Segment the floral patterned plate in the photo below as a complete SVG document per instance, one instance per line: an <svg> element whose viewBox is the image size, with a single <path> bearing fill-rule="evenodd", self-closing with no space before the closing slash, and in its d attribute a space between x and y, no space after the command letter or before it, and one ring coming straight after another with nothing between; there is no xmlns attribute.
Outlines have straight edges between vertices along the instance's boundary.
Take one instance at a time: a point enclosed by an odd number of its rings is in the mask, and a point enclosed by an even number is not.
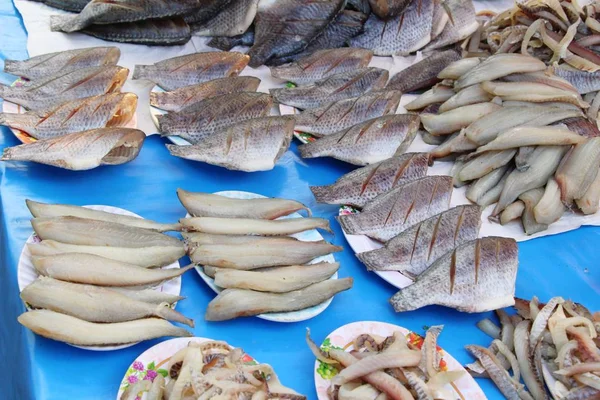
<svg viewBox="0 0 600 400"><path fill-rule="evenodd" d="M422 337L402 327L387 323L372 321L362 321L345 325L332 332L324 341L320 348L326 351L331 348L346 349L351 349L353 340L361 334L369 334L384 337L390 336L396 331L401 331L407 338L410 343L420 347L423 341ZM472 376L468 374L461 364L450 355L438 347L438 352L440 356L440 370L461 370L465 372L462 378L454 382L451 386L458 400L486 400L487 398ZM338 372L335 368L316 359L314 377L318 400L330 400L327 391L330 385L330 381Z"/></svg>
<svg viewBox="0 0 600 400"><path fill-rule="evenodd" d="M25 245L22 250L18 263L18 269L17 274L19 291L21 291L32 282L36 280L39 275L35 269L31 260L31 254L27 246ZM179 295L181 290L181 277L177 277L154 288L156 290L174 295ZM88 206L83 206L91 209L109 212L116 214L132 216L142 218L141 216L124 209L116 207L101 205L90 205ZM123 349L134 345L138 343L131 343L115 346L81 346L71 345L82 349L98 351L106 351ZM26 244L37 243L41 242L41 239L34 233L27 239ZM167 269L179 268L179 264L177 261L163 268ZM29 308L27 303L25 307Z"/></svg>
<svg viewBox="0 0 600 400"><path fill-rule="evenodd" d="M120 384L116 399L120 400L123 393L129 386L134 384L141 380L148 380L153 381L158 374L163 375L166 379L166 384L170 380L166 366L170 358L178 351L186 347L191 342L202 343L213 340L211 339L196 337L190 338L175 338L160 343L147 350L137 357L127 370ZM245 353L242 358L244 365L256 365L257 361ZM141 397L137 397L136 400L141 400Z"/></svg>
<svg viewBox="0 0 600 400"><path fill-rule="evenodd" d="M258 318L276 322L294 322L303 321L314 317L320 314L329 306L333 299L333 297L320 304L298 311L279 313L270 313L257 315ZM266 196L248 192L238 191L223 191L214 193L216 194L232 198L244 199L261 198L265 198ZM316 241L323 240L322 235L315 229L298 233L291 236L303 241ZM204 273L202 266L198 265L195 268L201 277L216 293L220 293L223 289L215 285L213 279ZM327 262L334 263L336 258L331 254L329 254L315 259L310 263ZM298 212L280 218L303 218ZM338 275L337 272L329 279L337 279ZM187 217L191 217L188 213Z"/></svg>

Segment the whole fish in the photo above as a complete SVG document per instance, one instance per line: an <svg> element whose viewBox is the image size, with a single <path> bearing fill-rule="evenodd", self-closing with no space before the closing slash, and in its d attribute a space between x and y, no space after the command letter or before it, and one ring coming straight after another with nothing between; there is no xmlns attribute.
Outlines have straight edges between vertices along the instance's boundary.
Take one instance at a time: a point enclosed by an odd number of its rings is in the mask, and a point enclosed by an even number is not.
<svg viewBox="0 0 600 400"><path fill-rule="evenodd" d="M40 243L27 244L28 249L33 256L44 256L61 254L66 253L80 253L91 254L118 261L135 265L146 268L155 267L162 267L173 263L185 255L185 248L179 243L175 246L153 246L134 248L110 246L99 246L77 245L59 242L52 240L44 240Z"/></svg>
<svg viewBox="0 0 600 400"><path fill-rule="evenodd" d="M180 17L166 19L152 19L140 21L109 24L93 24L81 30L82 33L105 40L124 43L129 43L151 45L179 45L187 43L191 38L190 26Z"/></svg>
<svg viewBox="0 0 600 400"><path fill-rule="evenodd" d="M556 172L555 177L561 192L561 198L566 204L570 204L575 200L583 197L597 176L600 165L600 138L591 138L582 143L578 144L567 154Z"/></svg>
<svg viewBox="0 0 600 400"><path fill-rule="evenodd" d="M5 60L4 68L4 72L34 80L50 76L60 72L65 73L84 68L116 65L120 57L120 49L116 47L91 47L44 54L21 61L11 60Z"/></svg>
<svg viewBox="0 0 600 400"><path fill-rule="evenodd" d="M271 198L238 199L214 194L186 191L182 189L177 189L177 194L180 201L189 213L193 216L197 217L204 216L232 218L274 219L300 211L305 210L310 217L311 211L303 204L294 200Z"/></svg>
<svg viewBox="0 0 600 400"><path fill-rule="evenodd" d="M460 42L472 35L479 27L479 23L476 18L476 12L472 0L446 0L442 2L444 8L450 20L445 24L443 30L438 34L432 40L424 49L430 51L444 48L449 45L455 44Z"/></svg>
<svg viewBox="0 0 600 400"><path fill-rule="evenodd" d="M244 34L236 36L230 37L214 37L209 41L207 42L207 46L221 50L225 51L229 51L233 48L237 46L252 46L254 42L254 29L252 25Z"/></svg>
<svg viewBox="0 0 600 400"><path fill-rule="evenodd" d="M305 86L289 88L282 88L270 89L270 93L278 103L284 104L302 109L317 108L338 101L360 96L373 90L382 89L387 82L389 75L389 71L379 68L371 67L332 75L320 81Z"/></svg>
<svg viewBox="0 0 600 400"><path fill-rule="evenodd" d="M272 220L241 218L197 217L181 218L180 222L185 230L190 231L195 231L212 234L229 235L250 235L277 236L288 235L314 229L321 229L331 232L328 220L321 218L291 218L276 220Z"/></svg>
<svg viewBox="0 0 600 400"><path fill-rule="evenodd" d="M203 139L200 143L190 146L166 145L172 155L183 158L207 163L224 167L231 170L237 170L249 172L272 170L279 159L288 149L292 140L295 121L293 117L275 117L254 118L236 123L222 130L218 130Z"/></svg>
<svg viewBox="0 0 600 400"><path fill-rule="evenodd" d="M326 27L345 6L345 0L280 0L274 1L260 2L255 20L255 41L248 53L251 59L249 65L254 68L267 63L270 59L283 56L301 51Z"/></svg>
<svg viewBox="0 0 600 400"><path fill-rule="evenodd" d="M42 336L55 340L81 346L94 346L117 345L142 341L166 336L185 337L190 337L194 335L183 328L175 326L164 320L156 318L149 318L117 323L92 323L67 315L48 310L32 310L20 315L17 320L25 327Z"/></svg>
<svg viewBox="0 0 600 400"><path fill-rule="evenodd" d="M11 87L0 85L0 98L23 106L28 109L38 109L54 107L58 104L82 98L110 93L119 92L129 73L129 69L110 65L111 66L88 67L66 72L60 72L55 75L45 79L40 79L22 87Z"/></svg>
<svg viewBox="0 0 600 400"><path fill-rule="evenodd" d="M314 109L306 110L296 116L296 123L295 130L311 134L318 137L332 134L351 127L368 120L390 114L395 114L399 104L400 98L402 93L397 90L383 90L370 92L358 97L339 101Z"/></svg>
<svg viewBox="0 0 600 400"><path fill-rule="evenodd" d="M353 278L345 278L341 279L329 279L309 286L302 289L285 293L269 293L240 289L227 289L223 291L209 303L205 316L206 321L221 321L244 316L252 316L264 313L279 312L286 312L304 309L322 303L335 295L352 287L353 283Z"/></svg>
<svg viewBox="0 0 600 400"><path fill-rule="evenodd" d="M400 18L382 19L374 13L370 15L365 24L363 33L353 38L348 42L351 47L367 48L373 50L374 54L379 56L402 55L407 55L424 47L430 42L434 7L434 0L425 0L413 1L399 0L406 3L410 3Z"/></svg>
<svg viewBox="0 0 600 400"><path fill-rule="evenodd" d="M177 112L198 102L205 99L226 94L245 92L252 92L256 91L261 81L257 78L249 76L232 76L234 77L221 78L197 84L184 87L172 91L164 92L150 92L150 105L168 111L173 111Z"/></svg>
<svg viewBox="0 0 600 400"><path fill-rule="evenodd" d="M189 106L180 111L158 116L159 128L162 136L172 135L181 137L192 143L198 143L235 124L244 121L269 115L273 102L272 96L264 93L242 92L228 94L205 99Z"/></svg>
<svg viewBox="0 0 600 400"><path fill-rule="evenodd" d="M245 68L249 60L248 56L238 52L200 52L176 57L164 60L151 65L135 65L133 73L132 79L143 79L150 80L166 90L173 90L182 87L200 83L223 77L236 76Z"/></svg>
<svg viewBox="0 0 600 400"><path fill-rule="evenodd" d="M518 265L518 246L514 239L495 237L486 237L464 243L455 249L447 253L436 261L419 276L414 283L395 294L390 301L396 312L413 310L432 304L455 308L460 311L472 313L488 311L510 306L514 304L515 283Z"/></svg>
<svg viewBox="0 0 600 400"><path fill-rule="evenodd" d="M298 147L302 158L331 157L357 165L366 165L379 162L394 156L403 154L408 148L415 138L420 122L419 116L415 114L394 114L368 120L336 133Z"/></svg>
<svg viewBox="0 0 600 400"><path fill-rule="evenodd" d="M61 104L57 107L46 110L36 111L29 111L23 114L0 113L0 125L5 125L25 132L36 139L46 139L71 133L100 128L125 126L133 118L137 105L137 96L132 93L111 93L103 95L99 95L71 101Z"/></svg>
<svg viewBox="0 0 600 400"><path fill-rule="evenodd" d="M332 253L342 251L343 248L323 241L291 241L286 238L271 238L267 240L240 244L221 244L201 245L191 250L189 255L192 261L197 264L244 270L251 270L266 267L305 264L318 257Z"/></svg>
<svg viewBox="0 0 600 400"><path fill-rule="evenodd" d="M409 0L369 0L370 7L372 12L380 18L384 19L390 19L401 14L406 11L410 4L416 2Z"/></svg>
<svg viewBox="0 0 600 400"><path fill-rule="evenodd" d="M484 116L502 108L502 107L492 102L481 103L468 105L453 109L449 111L439 114L421 113L421 121L425 129L430 133L434 135L448 135L467 127L471 124Z"/></svg>
<svg viewBox="0 0 600 400"><path fill-rule="evenodd" d="M472 85L494 80L511 74L542 71L546 69L545 63L532 56L512 53L501 53L489 57L460 77L455 83L455 89L462 89Z"/></svg>
<svg viewBox="0 0 600 400"><path fill-rule="evenodd" d="M272 77L293 82L299 85L311 84L336 74L353 71L367 67L373 56L373 52L365 49L341 48L329 49L319 50L296 61L285 65L274 67L270 67Z"/></svg>
<svg viewBox="0 0 600 400"><path fill-rule="evenodd" d="M52 204L37 202L26 198L25 202L32 215L36 218L44 217L49 218L56 217L71 216L86 219L97 220L111 222L129 226L147 229L160 232L171 231L177 231L181 230L181 224L165 224L142 218L125 215L121 215L103 211L78 206L58 204Z"/></svg>
<svg viewBox="0 0 600 400"><path fill-rule="evenodd" d="M600 90L600 85L599 80L600 76L600 72L593 72L583 71L576 69L569 69L556 66L553 69L553 73L557 76L566 80L577 89L580 94L584 94L594 92Z"/></svg>
<svg viewBox="0 0 600 400"><path fill-rule="evenodd" d="M51 7L67 11L78 13L83 10L83 9L91 0L39 0L44 4Z"/></svg>
<svg viewBox="0 0 600 400"><path fill-rule="evenodd" d="M365 205L361 213L339 216L338 221L347 234L363 234L372 238L385 242L402 232L413 225L448 209L452 192L452 178L448 176L427 176L407 183L377 197Z"/></svg>
<svg viewBox="0 0 600 400"><path fill-rule="evenodd" d="M369 201L381 194L406 183L425 176L427 172L429 158L426 153L407 153L393 157L381 162L357 169L339 178L334 184L325 186L311 186L310 188L317 202L333 204L349 204L356 207L362 207Z"/></svg>
<svg viewBox="0 0 600 400"><path fill-rule="evenodd" d="M214 17L202 23L193 25L192 29L195 36L225 36L229 37L243 34L249 27L252 23L256 15L258 7L259 0L233 0L226 6Z"/></svg>
<svg viewBox="0 0 600 400"><path fill-rule="evenodd" d="M156 317L185 324L194 328L194 322L169 307L142 302L106 288L61 281L45 277L39 277L21 292L20 297L33 308L40 308L47 309L82 319L86 321L110 323L130 321L147 317Z"/></svg>
<svg viewBox="0 0 600 400"><path fill-rule="evenodd" d="M136 265L128 264L94 255L79 253L69 253L40 257L33 257L32 262L37 272L42 275L65 281L103 286L115 286L119 287L148 285L154 286L163 282L180 276L195 266L191 265L184 268L159 269L141 268Z"/></svg>
<svg viewBox="0 0 600 400"><path fill-rule="evenodd" d="M95 168L101 165L118 165L131 161L136 158L146 137L141 130L127 128L100 128L61 136L12 147L5 148L0 161L30 161L72 170L86 170Z"/></svg>
<svg viewBox="0 0 600 400"><path fill-rule="evenodd" d="M386 87L390 89L394 89L399 90L404 93L412 92L421 89L429 88L440 81L438 74L451 63L461 59L461 53L455 49L451 49L440 52L436 52L424 59L399 72L391 78Z"/></svg>
<svg viewBox="0 0 600 400"><path fill-rule="evenodd" d="M132 248L141 248L153 246L168 246L183 247L182 243L176 238L160 233L137 227L133 227L113 222L87 219L70 216L33 218L31 223L36 234L43 240L53 240L64 243L89 246L110 246Z"/></svg>
<svg viewBox="0 0 600 400"><path fill-rule="evenodd" d="M474 205L462 205L450 209L414 225L386 243L384 247L374 250L357 254L358 258L364 263L369 271L398 271L412 278L417 277L437 260L449 251L468 241L475 240L478 235L481 223L481 207Z"/></svg>
<svg viewBox="0 0 600 400"><path fill-rule="evenodd" d="M73 32L81 30L93 24L107 24L138 21L163 18L182 15L198 7L198 0L180 0L176 1L154 0L91 0L78 15L57 15L51 16L50 23L51 31Z"/></svg>

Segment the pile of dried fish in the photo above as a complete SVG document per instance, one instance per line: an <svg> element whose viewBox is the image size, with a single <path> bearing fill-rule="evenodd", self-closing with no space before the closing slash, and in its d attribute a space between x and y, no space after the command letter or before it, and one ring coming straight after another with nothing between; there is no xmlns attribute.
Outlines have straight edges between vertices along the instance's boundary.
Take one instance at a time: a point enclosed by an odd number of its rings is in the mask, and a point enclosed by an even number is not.
<svg viewBox="0 0 600 400"><path fill-rule="evenodd" d="M338 271L339 263L323 263L304 265L319 257L343 250L339 247L323 241L301 241L287 235L314 229L330 230L328 221L320 218L310 218L310 211L303 205L295 201L275 198L235 199L213 194L187 192L179 188L178 193L181 202L192 216L180 220L192 262L203 266L204 272L215 280L215 284L224 289L209 304L205 316L206 320L219 321L244 316L251 316L265 313L294 311L304 309L321 303L352 286L352 278L328 279ZM309 217L276 219L299 210L307 210Z"/></svg>
<svg viewBox="0 0 600 400"><path fill-rule="evenodd" d="M259 364L254 361L245 363L247 356L241 348L233 348L223 341L208 341L202 342L190 341L187 346L178 351L169 358L156 363L159 365L163 364L168 372L166 378L159 374L152 380L141 380L133 384L129 384L120 398L122 400L131 400L145 398L149 400L162 399L168 400L183 399L268 399L306 400L306 396L301 395L293 390L282 385L272 367L267 364Z"/></svg>
<svg viewBox="0 0 600 400"><path fill-rule="evenodd" d="M27 200L27 205L34 217L31 222L36 234L43 241L27 245L34 267L40 276L21 291L21 297L32 310L20 315L18 321L36 333L52 339L83 346L102 346L124 344L165 336L192 336L187 330L170 324L167 320L194 326L194 322L170 307L183 298L151 288L177 277L193 267L169 269L153 268L172 264L185 254L183 242L159 232L182 229L179 224L163 224L149 220L70 205L46 204Z"/></svg>
<svg viewBox="0 0 600 400"><path fill-rule="evenodd" d="M133 118L137 105L137 96L132 93L119 93L130 71L116 65L120 55L119 49L114 47L92 47L42 55L23 61L7 60L4 71L29 80L13 87L0 85L0 97L30 110L22 114L0 113L0 124L22 131L38 141L5 149L1 160L31 161L72 170L86 170L102 165L114 165L132 161L138 154L145 138L144 133L136 129L124 128Z"/></svg>
<svg viewBox="0 0 600 400"><path fill-rule="evenodd" d="M307 332L306 338L309 347L321 365L329 366L331 382L328 392L330 400L357 399L393 399L397 400L424 399L447 399L456 398L456 393L450 385L465 374L464 370L456 371L449 371L440 356L436 341L444 326L433 326L428 329L424 338L415 343L399 331L386 338L375 337L368 334L361 334L344 348L331 347L324 350L314 343ZM351 351L345 350L351 346Z"/></svg>
<svg viewBox="0 0 600 400"><path fill-rule="evenodd" d="M466 366L473 375L491 379L507 399L528 399L543 400L548 398L547 389L554 399L595 399L600 397L599 372L600 350L598 346L598 333L600 329L600 319L597 313L592 314L583 305L558 297L551 298L547 304L541 304L535 296L531 301L516 299L517 315L510 316L502 310L498 311L501 328L489 319L481 321L477 326L494 339L489 349L476 345L466 346L467 350L478 360Z"/></svg>

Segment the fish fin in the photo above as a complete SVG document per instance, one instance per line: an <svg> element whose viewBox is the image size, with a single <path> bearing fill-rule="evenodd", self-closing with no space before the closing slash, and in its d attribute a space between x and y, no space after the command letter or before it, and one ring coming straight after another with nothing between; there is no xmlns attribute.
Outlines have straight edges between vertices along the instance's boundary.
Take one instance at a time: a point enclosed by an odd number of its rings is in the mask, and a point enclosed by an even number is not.
<svg viewBox="0 0 600 400"><path fill-rule="evenodd" d="M12 152L13 148L8 147L10 148L5 148L3 151L3 153L0 159L2 161L12 160L13 158Z"/></svg>
<svg viewBox="0 0 600 400"><path fill-rule="evenodd" d="M77 16L69 15L52 15L50 18L50 27L51 31L55 31L72 32L82 28L76 23L72 23L77 21Z"/></svg>
<svg viewBox="0 0 600 400"><path fill-rule="evenodd" d="M328 203L331 195L331 192L330 185L325 185L327 186L310 186L309 188L313 194L313 195L318 203Z"/></svg>

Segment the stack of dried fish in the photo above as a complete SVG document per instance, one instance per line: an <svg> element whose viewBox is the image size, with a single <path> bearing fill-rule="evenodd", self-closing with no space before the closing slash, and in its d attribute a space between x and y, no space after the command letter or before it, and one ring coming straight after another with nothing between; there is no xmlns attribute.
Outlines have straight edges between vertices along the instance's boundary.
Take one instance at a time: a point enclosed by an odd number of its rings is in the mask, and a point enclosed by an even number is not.
<svg viewBox="0 0 600 400"><path fill-rule="evenodd" d="M518 315L508 316L505 312L500 310L499 315L502 328L497 327L491 320L484 320L478 326L494 339L489 349L475 345L466 346L467 350L478 360L466 366L472 374L492 379L507 399L528 399L543 400L548 398L547 389L554 399L595 399L600 397L599 372L600 350L598 346L598 333L600 329L600 319L596 313L592 315L583 305L558 297L551 298L547 304L540 304L535 296L531 301L517 299L516 307Z"/></svg>
<svg viewBox="0 0 600 400"><path fill-rule="evenodd" d="M30 110L22 114L0 113L0 124L19 129L38 141L32 143L5 149L1 160L31 161L74 170L82 170L94 168L100 165L112 165L125 163L135 158L139 152L145 138L144 133L136 129L124 128L133 118L137 105L137 96L132 93L119 93L129 71L116 65L120 55L119 49L114 47L95 47L42 55L23 61L7 61L4 68L6 72L29 79L18 86L10 87L0 85L0 97Z"/></svg>
<svg viewBox="0 0 600 400"><path fill-rule="evenodd" d="M202 265L206 274L215 279L215 284L224 289L209 305L205 316L207 320L217 321L272 312L286 312L304 309L321 303L352 286L352 278L329 279L340 268L338 263L323 263L304 265L319 257L342 250L342 248L323 241L301 241L288 235L316 228L330 230L328 221L318 218L297 218L275 219L303 209L310 212L303 204L291 200L264 198L241 200L212 194L187 192L180 189L178 193L180 200L192 217L180 220L192 262Z"/></svg>
<svg viewBox="0 0 600 400"><path fill-rule="evenodd" d="M267 364L259 364L253 361L249 363L243 362L247 357L241 348L233 348L223 341L212 341L200 342L190 341L187 346L161 362L157 365L165 363L168 374L166 378L159 374L152 380L141 380L134 384L129 384L120 399L125 400L131 400L145 398L149 400L202 399L268 399L306 400L306 396L301 395L293 390L282 385L272 367Z"/></svg>
<svg viewBox="0 0 600 400"><path fill-rule="evenodd" d="M180 230L180 224L164 224L139 218L68 205L47 204L26 200L33 217L32 225L41 242L27 245L32 257L32 262L40 277L21 291L21 297L32 310L20 315L19 322L40 335L56 340L83 346L102 346L131 343L163 336L192 336L187 330L170 324L167 319L194 327L193 321L170 308L181 297L150 289L166 281L180 276L192 267L169 269L158 268L175 262L185 254L183 242L158 232Z"/></svg>
<svg viewBox="0 0 600 400"><path fill-rule="evenodd" d="M352 343L342 349L332 347L326 350L318 347L311 339L308 330L306 338L308 345L319 362L328 366L331 373L331 385L328 391L330 400L357 399L396 399L400 400L419 399L451 399L457 396L450 384L465 375L464 370L450 371L443 366L437 345L437 340L444 326L433 326L428 329L424 338L416 344L411 341L401 332L397 331L387 338L381 338L366 334L358 335ZM345 351L351 345L351 351Z"/></svg>

